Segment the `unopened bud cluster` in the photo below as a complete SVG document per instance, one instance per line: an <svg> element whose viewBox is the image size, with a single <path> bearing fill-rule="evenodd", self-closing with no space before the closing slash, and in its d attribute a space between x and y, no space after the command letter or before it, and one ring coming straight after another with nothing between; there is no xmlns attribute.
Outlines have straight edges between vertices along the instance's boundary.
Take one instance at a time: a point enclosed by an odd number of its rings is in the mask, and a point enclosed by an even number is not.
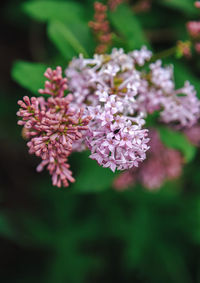
<svg viewBox="0 0 200 283"><path fill-rule="evenodd" d="M93 31L94 34L97 42L96 53L105 53L109 47L111 43L111 34L109 21L107 19L107 6L99 2L95 2L94 5L95 14L94 15L94 20L90 22L89 21L89 25Z"/></svg>
<svg viewBox="0 0 200 283"><path fill-rule="evenodd" d="M63 186L68 187L68 181L74 182L74 178L72 177L72 173L69 168L68 157L70 155L74 141L79 140L82 136L82 132L86 130L90 117L84 115L84 111L83 108L76 110L70 106L71 101L74 99L72 93L64 97L64 92L67 88L67 79L62 77L62 71L59 66L54 72L49 67L45 73L45 75L48 80L45 84L45 89L39 91L39 93L51 95L46 101L43 97L33 97L30 99L26 96L18 102L20 108L17 115L22 118L18 123L18 124L23 126L25 130L25 136L29 140L27 144L29 148L29 153L34 154L42 159L42 161L37 168L37 171L41 171L46 166L52 176L53 185L60 187Z"/></svg>
<svg viewBox="0 0 200 283"><path fill-rule="evenodd" d="M187 28L188 32L192 39L193 42L194 40L194 46L197 53L200 53L200 21L189 21L187 24ZM200 1L194 1L196 2L194 4L196 8L200 9Z"/></svg>

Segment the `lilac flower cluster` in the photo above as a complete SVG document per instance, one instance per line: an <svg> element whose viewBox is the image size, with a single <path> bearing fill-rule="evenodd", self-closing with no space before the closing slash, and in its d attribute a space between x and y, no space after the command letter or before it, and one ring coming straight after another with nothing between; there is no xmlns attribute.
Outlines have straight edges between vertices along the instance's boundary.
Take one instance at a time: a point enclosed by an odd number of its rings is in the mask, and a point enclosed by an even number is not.
<svg viewBox="0 0 200 283"><path fill-rule="evenodd" d="M125 116L129 115L134 116L139 113L145 116L156 111L160 111L160 120L166 123L175 123L179 128L190 127L196 123L200 115L200 104L193 86L187 80L181 89L175 89L173 77L173 70L172 66L163 67L161 60L157 60L156 62L149 64L149 71L139 70L146 62L150 60L152 55L150 51L144 47L140 50L136 50L127 54L124 53L123 49L114 49L110 55L94 55L94 59L84 59L82 56L77 59L73 59L66 71L66 75L69 80L69 87L77 99L79 105L85 104L96 107L102 97L108 98L114 95L116 101L121 103L121 109L117 112L121 112Z"/></svg>
<svg viewBox="0 0 200 283"><path fill-rule="evenodd" d="M173 79L173 69L171 66L163 67L162 62L158 60L154 63L149 64L149 71L144 71L140 69L151 59L152 53L146 47L142 47L142 49L133 51L127 54L121 49L113 49L112 54L100 55L96 55L91 59L85 59L81 56L78 58L73 59L66 71L66 75L68 79L70 91L74 93L74 105L83 106L87 106L88 115L92 117L88 127L85 138L85 142L91 153L90 157L95 160L104 167L109 167L112 171L129 169L136 166L146 158L146 151L150 148L147 144L149 140L148 135L148 130L143 128L147 115L156 111L160 111L160 120L165 123L174 124L180 128L190 127L195 124L200 114L200 104L193 87L187 81L181 89L176 90Z"/></svg>
<svg viewBox="0 0 200 283"><path fill-rule="evenodd" d="M179 151L165 147L161 141L158 132L155 130L150 130L150 143L149 141L150 146L150 150L148 151L147 158L140 167L136 169L136 168L126 171L122 173L115 179L113 184L115 189L119 190L123 190L135 185L135 183L140 183L146 188L150 190L156 189L160 188L163 183L167 180L171 180L179 177L182 171L183 159Z"/></svg>
<svg viewBox="0 0 200 283"><path fill-rule="evenodd" d="M46 166L52 176L53 185L60 187L62 185L66 187L68 186L68 181L74 182L74 178L72 177L72 173L69 168L68 157L72 150L72 146L74 142L82 137L82 131L87 130L87 125L90 119L90 117L84 115L84 109L82 108L78 111L73 109L70 104L73 99L73 95L71 93L64 97L64 92L67 88L67 79L62 77L62 70L59 66L53 72L49 67L45 73L45 75L48 80L45 84L45 89L38 92L50 95L50 97L46 100L42 97L33 97L30 99L26 96L17 103L21 106L17 114L17 115L23 119L18 121L18 124L23 126L24 128L25 137L30 140L27 144L29 148L29 153L41 157L42 161L37 168L37 171L41 171Z"/></svg>
<svg viewBox="0 0 200 283"><path fill-rule="evenodd" d="M187 80L182 88L176 90L173 79L173 71L172 67L162 67L160 59L154 63L150 64L150 73L146 76L149 76L148 80L142 90L142 95L138 98L141 102L147 113L151 113L156 110L160 110L160 116L161 120L165 123L176 123L179 128L189 127L195 124L199 117L200 111L200 103L197 97L193 86L192 86Z"/></svg>
<svg viewBox="0 0 200 283"><path fill-rule="evenodd" d="M78 96L83 92L82 100L78 103L88 105L88 113L92 118L87 132L86 143L91 152L90 157L95 160L104 167L109 167L113 172L115 169L124 170L136 166L146 158L146 152L149 148L147 144L149 140L147 136L148 131L142 128L145 122L143 118L144 115L141 110L138 114L137 109L136 97L140 83L140 74L134 67L135 64L142 65L145 61L150 59L152 53L145 48L140 51L133 52L129 55L125 54L122 49L118 51L114 49L111 55L95 55L93 59L85 59L81 57L78 59L74 59L68 69L66 70L66 74L69 80L69 89Z"/></svg>
<svg viewBox="0 0 200 283"><path fill-rule="evenodd" d="M139 162L143 161L146 157L145 153L149 147L147 145L148 140L147 135L147 130L141 128L144 123L143 119L139 117L131 119L120 115L121 103L116 101L115 95L111 95L103 106L89 107L89 112L92 118L86 140L88 147L91 151L90 158L97 160L98 163L104 167L108 167L114 172L116 168L119 170L123 170L131 168L138 165Z"/></svg>
<svg viewBox="0 0 200 283"><path fill-rule="evenodd" d="M45 165L52 176L53 184L57 186L68 186L68 181L74 182L68 163L68 156L73 151L80 151L88 148L91 152L90 157L98 162L102 167L109 167L112 171L119 170L131 170L139 172L141 182L148 187L158 187L166 177L170 179L173 174L177 177L180 171L181 157L176 151L165 149L161 142L157 142L156 152L167 151L167 157L161 169L161 161L155 153L151 154L151 159L143 164L141 171L132 168L138 167L140 163L146 159L146 154L149 149L149 140L153 139L152 145L156 143L156 134L148 134L148 130L145 126L145 120L153 111L158 111L160 121L184 130L195 125L200 117L200 104L193 86L186 82L183 87L177 90L174 83L172 66L162 66L160 59L152 63L152 53L145 46L139 50L135 50L126 54L123 49L113 49L111 54L95 54L93 58L85 59L81 54L79 58L74 58L66 70L66 78L62 78L62 71L59 66L54 72L49 67L45 74L47 79L44 90L39 90L40 94L51 95L46 101L43 97L34 98L24 97L24 101L19 101L20 109L17 115L23 119L18 122L24 127L23 135L30 139L28 143L29 151L42 158L42 163L37 167L40 172ZM65 96L66 88L72 93ZM158 172L154 180L153 176L154 170ZM131 176L128 180L134 180ZM167 168L166 163L170 164Z"/></svg>

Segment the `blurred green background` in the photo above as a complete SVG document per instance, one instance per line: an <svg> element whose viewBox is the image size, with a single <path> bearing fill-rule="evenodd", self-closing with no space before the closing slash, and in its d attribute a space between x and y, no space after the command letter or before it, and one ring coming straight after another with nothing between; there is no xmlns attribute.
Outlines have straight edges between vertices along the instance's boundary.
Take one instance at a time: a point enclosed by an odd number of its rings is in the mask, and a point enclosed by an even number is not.
<svg viewBox="0 0 200 283"><path fill-rule="evenodd" d="M106 169L101 168L93 161L87 158L89 153L73 154L70 161L77 182L68 188L59 189L51 186L51 181L47 171L37 174L35 170L38 163L37 158L28 154L26 143L21 136L21 130L17 123L16 112L18 108L17 101L25 95L33 95L43 83L43 72L46 65L53 67L59 65L66 67L70 59L84 49L91 57L96 45L87 24L93 17L93 0L75 1L37 1L1 0L0 57L1 66L0 85L0 200L1 204L0 215L0 281L4 283L43 282L41 283L124 282L168 282L185 283L200 282L200 161L198 152L193 161L185 165L183 177L175 181L166 183L159 191L150 192L139 186L124 192L117 192L112 187L113 173ZM129 50L140 47L144 43L150 45L155 52L159 52L174 45L177 40L187 40L188 36L185 27L186 21L198 19L199 15L193 6L193 0L153 0L151 9L143 13L132 14L126 5L109 16L113 27L123 40L115 38L114 45ZM175 63L175 79L181 86L186 78L200 91L200 56L195 55L191 60L167 58L166 62ZM13 78L21 84L22 88L11 77L11 68ZM19 62L19 60L27 61L32 63Z"/></svg>

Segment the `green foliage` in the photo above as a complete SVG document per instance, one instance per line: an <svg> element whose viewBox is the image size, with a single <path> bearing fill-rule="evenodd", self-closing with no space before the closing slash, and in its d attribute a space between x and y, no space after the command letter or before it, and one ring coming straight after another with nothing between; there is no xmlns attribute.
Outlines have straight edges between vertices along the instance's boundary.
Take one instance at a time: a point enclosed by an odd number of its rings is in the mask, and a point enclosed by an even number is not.
<svg viewBox="0 0 200 283"><path fill-rule="evenodd" d="M44 84L44 73L47 67L47 65L39 63L33 63L22 61L18 61L14 63L12 71L12 78L22 86L37 95L38 95L38 89L43 88Z"/></svg>
<svg viewBox="0 0 200 283"><path fill-rule="evenodd" d="M78 21L82 22L84 20L85 16L84 10L83 6L79 3L74 1L61 1L63 2L55 1L29 1L31 2L24 3L23 6L23 10L29 15L33 18L39 21L45 21L43 22L58 20L66 24L73 24Z"/></svg>
<svg viewBox="0 0 200 283"><path fill-rule="evenodd" d="M69 60L74 56L80 53L87 57L88 56L86 50L91 53L94 49L94 45L93 38L88 26L88 20L86 16L86 11L84 8L84 6L77 2L67 1L68 2L48 1L31 1L23 4L23 9L28 15L37 20L49 23L48 32L49 39L53 41L65 58Z"/></svg>
<svg viewBox="0 0 200 283"><path fill-rule="evenodd" d="M176 87L178 88L183 86L184 82L185 81L189 81L195 88L197 92L197 95L200 99L200 88L199 79L189 67L189 66L187 67L184 63L177 60L176 62L175 60L173 61L174 67L174 71Z"/></svg>
<svg viewBox="0 0 200 283"><path fill-rule="evenodd" d="M182 152L183 155L186 162L189 162L193 160L195 156L196 152L196 147L190 144L190 143L187 139L184 134L180 132L174 131L166 127L159 127L158 130L159 128L160 137L162 141L167 147L176 149Z"/></svg>
<svg viewBox="0 0 200 283"><path fill-rule="evenodd" d="M79 206L83 206L84 202L84 198L81 198L69 192L67 194L61 191L59 195L55 194L52 190L44 200L45 205L50 208L48 221L45 221L45 211L39 205L40 214L30 215L26 216L20 215L20 222L23 228L26 232L26 241L22 244L31 245L37 247L38 245L48 250L51 250L52 253L46 265L46 269L43 276L44 282L52 283L59 282L87 282L88 272L92 269L96 270L99 266L100 261L94 256L90 255L83 250L82 247L94 239L97 235L97 224L92 214L86 219L79 220L81 214L76 212L79 210ZM77 220L73 217L77 213Z"/></svg>
<svg viewBox="0 0 200 283"><path fill-rule="evenodd" d="M114 176L113 172L110 169L99 166L96 161L90 159L89 157L89 153L87 152L82 152L84 153L80 153L74 154L73 159L72 161L76 164L76 168L74 168L75 172L77 172L76 177L75 175L76 181L72 186L72 190L74 190L78 192L82 192L86 193L91 192L100 192L106 190L111 187ZM91 171L91 167L92 171L90 176L88 179L88 172Z"/></svg>
<svg viewBox="0 0 200 283"><path fill-rule="evenodd" d="M141 26L140 23L137 18L133 13L128 6L128 5L123 4L118 7L115 12L111 13L110 16L111 22L116 29L124 38L125 42L127 42L128 47L129 51L135 48L139 48L143 45L148 45L148 42L145 36Z"/></svg>
<svg viewBox="0 0 200 283"><path fill-rule="evenodd" d="M188 0L159 0L160 4L164 5L168 7L172 8L187 14L192 15L198 14L198 12L196 8L194 6L194 1Z"/></svg>
<svg viewBox="0 0 200 283"><path fill-rule="evenodd" d="M59 51L63 54L63 56L69 59L73 57L75 55L82 54L86 57L88 57L86 50L84 48L79 41L74 35L68 28L67 26L60 22L56 21L53 21L49 23L48 31L48 35L49 37L54 43L57 47Z"/></svg>

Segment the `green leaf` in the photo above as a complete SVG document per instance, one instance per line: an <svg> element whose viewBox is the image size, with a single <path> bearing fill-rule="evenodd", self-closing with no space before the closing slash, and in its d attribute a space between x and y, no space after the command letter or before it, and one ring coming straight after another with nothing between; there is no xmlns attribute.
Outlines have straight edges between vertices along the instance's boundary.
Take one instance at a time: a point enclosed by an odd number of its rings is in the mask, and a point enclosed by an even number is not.
<svg viewBox="0 0 200 283"><path fill-rule="evenodd" d="M89 157L89 153L88 152L84 152L82 153L78 153L73 156L73 161L75 165L75 169L71 171L78 172L75 175L76 182L73 184L71 189L80 192L98 192L103 191L111 187L114 176L113 172L110 169L101 167L95 160L91 160Z"/></svg>
<svg viewBox="0 0 200 283"><path fill-rule="evenodd" d="M189 142L183 133L171 130L171 129L164 127L160 127L158 128L160 135L160 137L162 141L167 147L179 150L180 151L181 151L184 157L186 162L188 162L192 161L194 157L196 152L196 148L192 145Z"/></svg>
<svg viewBox="0 0 200 283"><path fill-rule="evenodd" d="M23 87L27 89L35 94L39 95L38 93L38 89L42 88L44 85L44 73L47 67L47 65L39 63L34 63L22 61L18 61L14 63L11 74L13 79Z"/></svg>
<svg viewBox="0 0 200 283"><path fill-rule="evenodd" d="M122 4L124 5L119 5L117 9L112 13L110 15L111 22L117 31L126 39L128 46L129 49L139 48L143 45L149 45L141 27L140 23L136 17L133 13L128 5Z"/></svg>
<svg viewBox="0 0 200 283"><path fill-rule="evenodd" d="M71 31L67 26L62 23L58 21L53 21L49 23L48 30L48 35L49 37L63 55L64 57L68 59L75 55L82 54L86 57L88 57L88 55L86 51L79 41L78 39Z"/></svg>
<svg viewBox="0 0 200 283"><path fill-rule="evenodd" d="M83 19L84 19L84 10L83 6L79 3L73 1L69 2L49 1L30 1L32 2L24 3L23 6L23 10L29 15L33 18L39 21L45 21L58 20L65 23L69 24L70 23L74 23Z"/></svg>
<svg viewBox="0 0 200 283"><path fill-rule="evenodd" d="M194 1L188 0L160 0L160 2L161 4L169 7L180 11L187 14L194 14L192 15L198 14L198 10L194 7Z"/></svg>
<svg viewBox="0 0 200 283"><path fill-rule="evenodd" d="M192 281L191 280L189 271L187 267L186 261L183 255L183 251L177 249L177 246L168 242L163 242L165 243L159 243L158 247L158 255L167 273L171 282L191 283Z"/></svg>
<svg viewBox="0 0 200 283"><path fill-rule="evenodd" d="M141 203L134 213L130 227L127 227L127 233L128 231L126 238L128 248L126 251L126 265L130 268L136 267L143 259L145 257L145 253L148 248L149 238L152 242L153 240L154 228L154 216L153 218L152 213L148 208L148 207Z"/></svg>
<svg viewBox="0 0 200 283"><path fill-rule="evenodd" d="M35 19L39 21L48 22L60 22L64 24L66 28L65 31L66 37L68 37L68 44L64 43L65 49L63 49L62 39L56 39L59 46L60 51L62 48L62 53L65 52L64 57L70 59L77 54L77 48L74 47L74 44L75 40L71 38L74 37L77 42L77 38L80 45L84 46L85 50L93 54L95 46L94 42L93 37L88 26L88 21L85 16L85 11L84 6L79 3L70 1L65 2L53 1L31 1L23 4L23 8L26 13ZM83 53L83 47L81 47L81 51L78 47L78 53ZM63 29L61 28L61 34ZM49 39L52 39L51 35ZM67 50L67 56L66 53L66 48ZM52 37L55 39L55 36Z"/></svg>
<svg viewBox="0 0 200 283"><path fill-rule="evenodd" d="M188 67L184 64L177 60L174 63L174 74L175 78L176 88L179 88L183 86L184 82L184 81L188 80L194 86L197 91L197 95L200 99L200 85L199 78L196 77Z"/></svg>

